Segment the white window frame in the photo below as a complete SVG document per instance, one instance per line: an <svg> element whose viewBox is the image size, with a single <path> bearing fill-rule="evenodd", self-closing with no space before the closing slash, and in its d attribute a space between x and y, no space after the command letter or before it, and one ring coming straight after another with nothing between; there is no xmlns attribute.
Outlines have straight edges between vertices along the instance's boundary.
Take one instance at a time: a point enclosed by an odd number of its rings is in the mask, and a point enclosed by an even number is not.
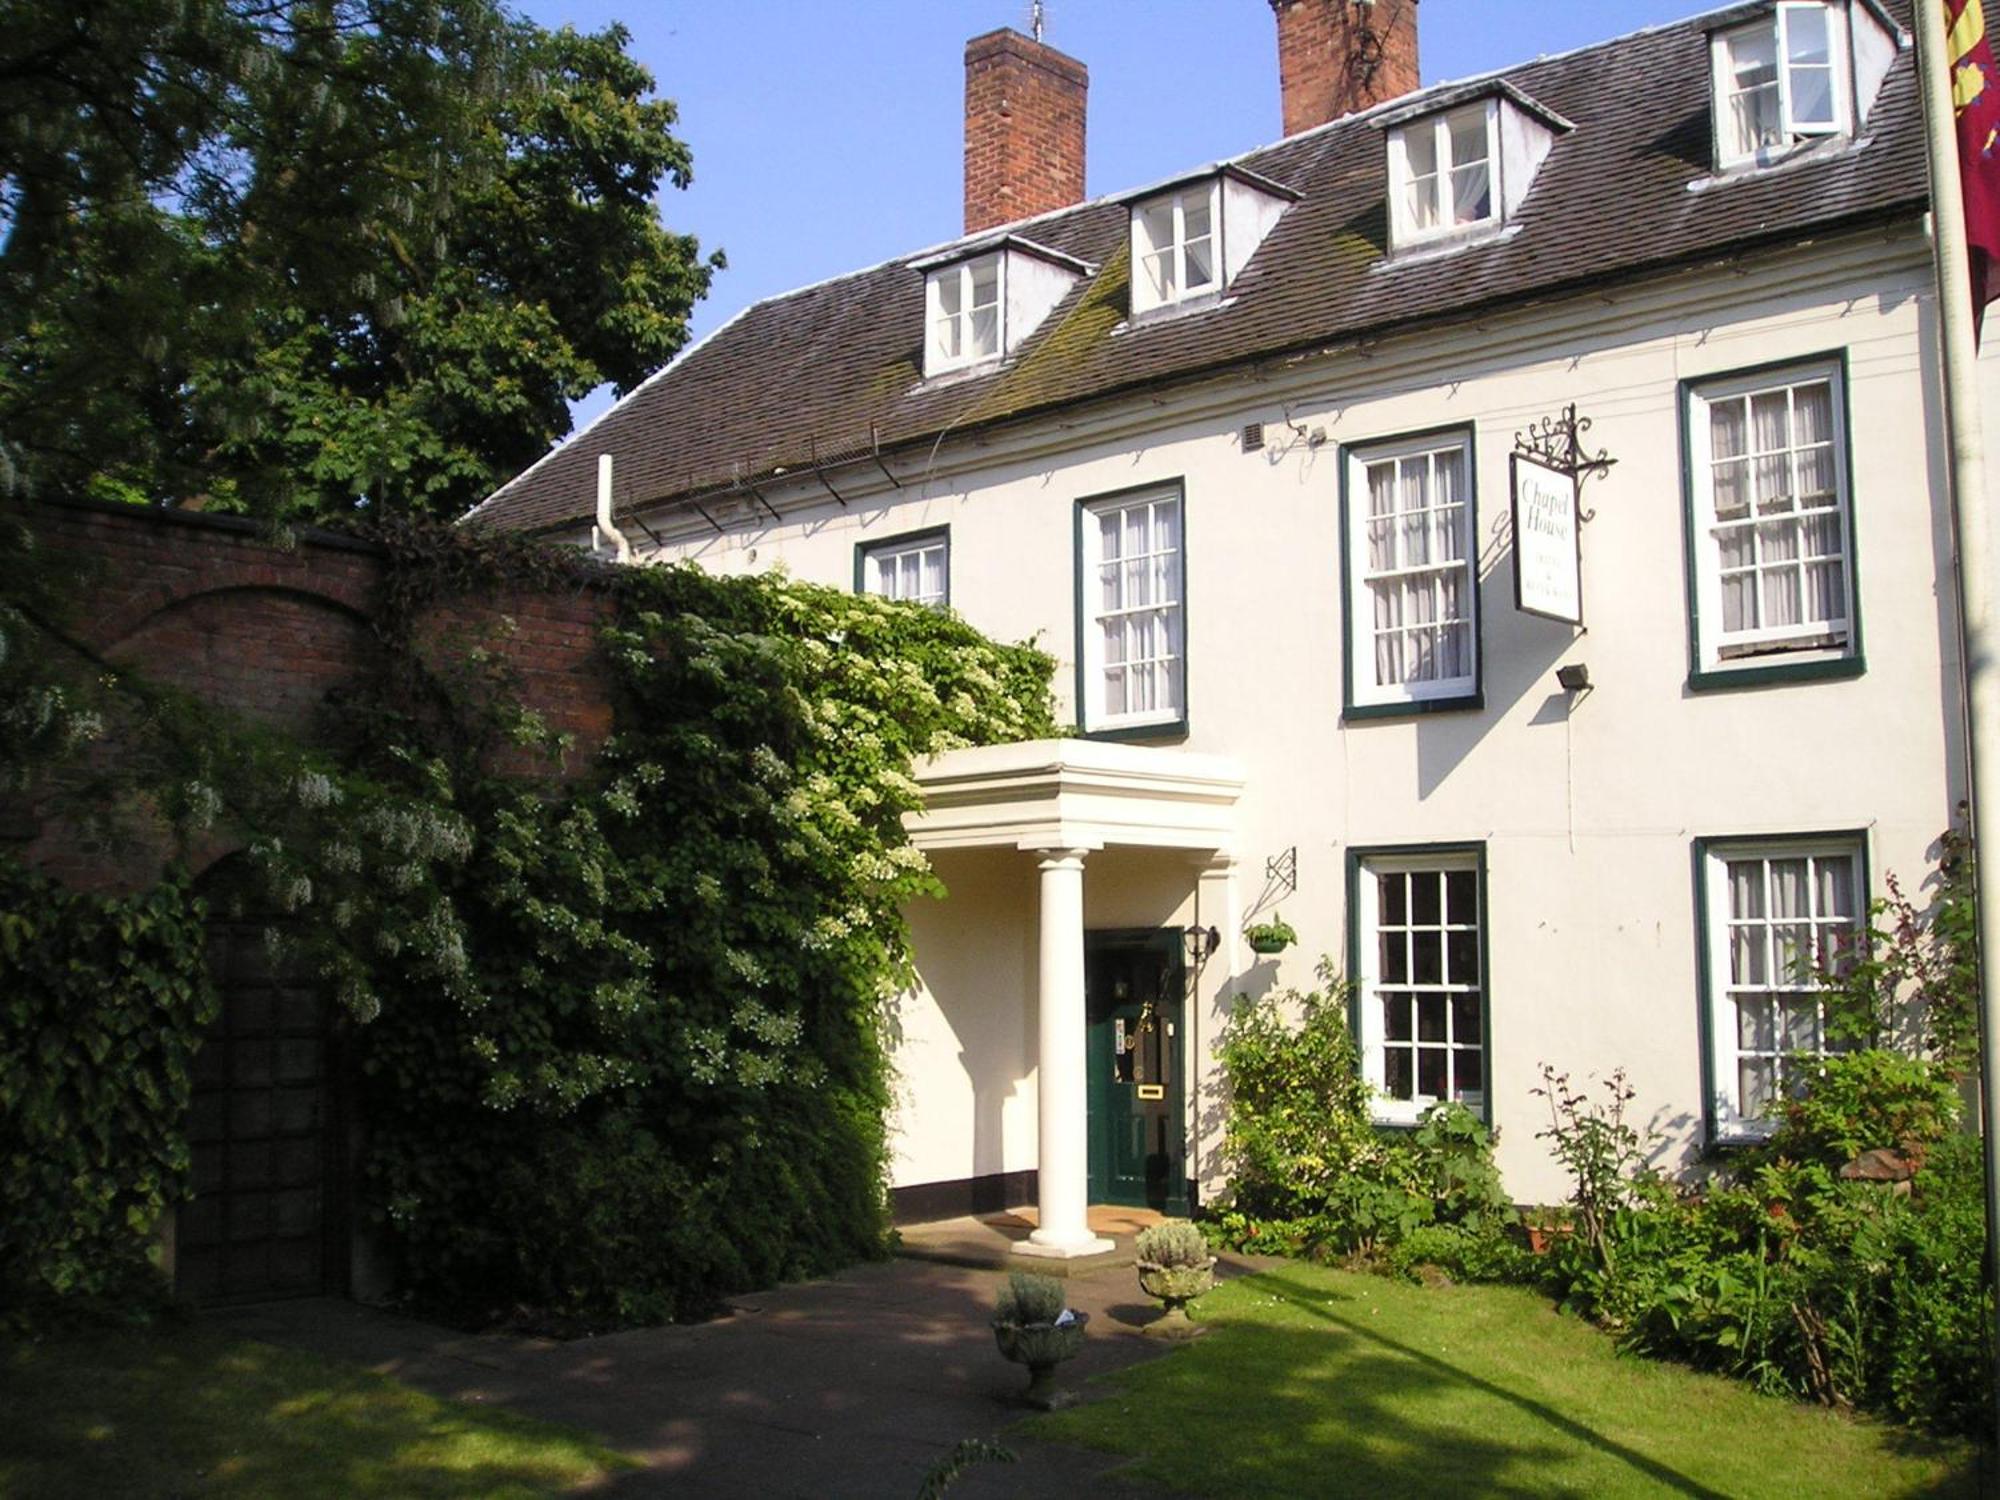
<svg viewBox="0 0 2000 1500"><path fill-rule="evenodd" d="M1185 494L1177 482L1084 500L1079 506L1079 711L1086 734L1183 724L1187 710L1186 573L1187 543ZM1101 523L1103 516L1127 513L1141 507L1174 509L1177 544L1172 553L1171 599L1107 609L1102 606L1105 559ZM1107 661L1106 639L1111 620L1128 621L1149 613L1165 620L1167 654L1142 658L1147 663L1167 662L1168 701L1143 709L1108 710L1107 668L1130 664L1129 656L1117 663ZM1155 549L1143 555L1149 559L1162 555ZM1134 560L1121 554L1120 563Z"/></svg>
<svg viewBox="0 0 2000 1500"><path fill-rule="evenodd" d="M1806 926L1815 955L1841 931L1860 944L1868 922L1868 864L1863 838L1853 833L1703 840L1701 863L1705 951L1701 952L1712 1120L1718 1140L1754 1141L1768 1136L1778 1125L1776 1110L1752 1117L1742 1108L1740 1066L1745 1056L1773 1058L1773 1097L1783 1094L1785 1076L1795 1065L1782 1059L1800 1054L1824 1057L1842 1049L1826 1039L1824 1005L1811 999L1819 990L1785 971L1777 927ZM1746 1049L1741 1042L1737 995L1751 992L1813 1005L1816 1047L1785 1050L1778 1046L1783 1028L1774 1015L1768 1045ZM1768 868L1781 860L1807 860L1807 914L1791 924L1774 915ZM1821 913L1817 863L1836 859L1848 864L1852 913ZM1732 910L1731 863L1759 863L1762 913L1739 918ZM1745 934L1743 983L1731 972L1739 929ZM1747 972L1761 962L1763 973Z"/></svg>
<svg viewBox="0 0 2000 1500"><path fill-rule="evenodd" d="M1714 122L1716 160L1720 168L1770 164L1812 140L1852 135L1853 114L1851 45L1845 8L1818 0L1779 0L1768 17L1715 33L1711 39L1712 117ZM1779 142L1736 146L1732 102L1739 93L1731 67L1731 44L1740 39L1767 33L1772 40L1777 76ZM1827 31L1832 117L1828 122L1798 120L1794 106L1794 73L1809 65L1791 62L1792 26L1806 11L1823 15Z"/></svg>
<svg viewBox="0 0 2000 1500"><path fill-rule="evenodd" d="M1134 203L1130 215L1131 308L1136 315L1219 296L1224 289L1225 271L1223 232L1223 207L1220 178L1215 178ZM1186 210L1189 202L1204 200L1208 207L1211 279L1197 289L1188 286ZM1156 297L1144 261L1159 253L1170 255L1173 275L1173 295ZM1144 214L1165 205L1171 213L1172 242L1164 247L1151 244L1144 229Z"/></svg>
<svg viewBox="0 0 2000 1500"><path fill-rule="evenodd" d="M1414 1125L1427 1107L1451 1097L1484 1118L1492 1091L1491 1058L1486 1035L1489 993L1486 895L1481 848L1428 851L1357 851L1354 913L1356 999L1363 1074L1373 1093L1370 1109L1378 1123ZM1382 878L1401 879L1436 876L1440 905L1434 920L1420 922L1409 886L1401 923L1385 921ZM1409 1052L1410 1098L1391 1097L1390 1051ZM1445 1093L1423 1093L1424 1053L1442 1054L1447 1075ZM1434 936L1439 963L1436 980L1416 981L1419 945ZM1451 889L1465 890L1467 882L1452 882L1450 876L1467 876L1474 908L1468 925L1451 902ZM1461 1087L1462 1055L1470 1050L1479 1056L1479 1088ZM1407 1037L1391 1038L1387 1004L1404 1005ZM1442 1004L1431 1011L1442 1028L1426 1035L1422 1000L1440 996ZM1468 945L1472 975L1462 973ZM1400 978L1391 966L1402 963Z"/></svg>
<svg viewBox="0 0 2000 1500"><path fill-rule="evenodd" d="M1479 693L1481 657L1478 563L1477 482L1473 436L1470 429L1453 429L1358 446L1346 450L1348 676L1350 709L1410 706L1470 699ZM1370 470L1374 465L1434 457L1449 452L1459 453L1464 489L1458 520L1459 559L1454 564L1424 563L1372 572L1370 538ZM1466 671L1449 677L1425 678L1385 684L1378 681L1373 580L1399 574L1442 573L1458 571L1467 637Z"/></svg>
<svg viewBox="0 0 2000 1500"><path fill-rule="evenodd" d="M925 371L932 375L978 366L1000 359L1006 351L1007 257L999 252L964 259L929 273L926 279ZM991 350L976 350L972 334L975 311L990 305L993 311L994 343ZM990 266L994 272L995 301L991 304L973 302L976 272ZM943 324L954 323L959 348L955 354L944 349L940 335ZM947 312L945 290L947 279L956 294L956 310Z"/></svg>
<svg viewBox="0 0 2000 1500"><path fill-rule="evenodd" d="M1852 495L1848 461L1849 417L1842 360L1821 358L1689 382L1687 389L1689 543L1693 558L1696 671L1719 674L1799 661L1840 661L1856 655L1859 638ZM1760 616L1766 606L1761 577L1786 562L1796 562L1801 604L1809 597L1806 564L1817 559L1823 566L1830 554L1805 555L1807 522L1813 517L1837 520L1843 615L1839 619L1803 620L1795 624L1724 628L1722 540L1724 532L1748 535L1753 549L1750 564L1731 571L1756 574ZM1796 489L1802 453L1824 449L1833 477L1832 504L1784 511L1759 512L1755 490L1761 472L1758 460L1781 453ZM1718 515L1713 427L1715 405L1727 401L1745 401L1745 455L1750 510L1725 517ZM1788 391L1787 448L1758 454L1752 414L1754 398ZM1796 391L1823 382L1828 388L1831 427L1825 442L1803 446L1798 442ZM1792 558L1766 559L1766 533L1792 523Z"/></svg>
<svg viewBox="0 0 2000 1500"><path fill-rule="evenodd" d="M938 529L860 544L858 591L881 598L913 602L941 609L950 606L950 550L948 529ZM934 595L920 588L925 557L937 553L940 588ZM907 570L901 564L914 558L920 585L915 593L905 591Z"/></svg>
<svg viewBox="0 0 2000 1500"><path fill-rule="evenodd" d="M1500 149L1499 100L1490 99L1416 119L1391 132L1388 141L1388 172L1392 242L1398 249L1468 235L1502 222L1502 157ZM1450 185L1454 170L1471 164L1453 160L1451 134L1453 126L1476 114L1483 118L1488 175L1487 212L1482 218L1455 220ZM1409 192L1412 176L1408 142L1417 134L1429 134L1435 150L1434 190L1437 195L1437 223L1419 227L1410 213Z"/></svg>

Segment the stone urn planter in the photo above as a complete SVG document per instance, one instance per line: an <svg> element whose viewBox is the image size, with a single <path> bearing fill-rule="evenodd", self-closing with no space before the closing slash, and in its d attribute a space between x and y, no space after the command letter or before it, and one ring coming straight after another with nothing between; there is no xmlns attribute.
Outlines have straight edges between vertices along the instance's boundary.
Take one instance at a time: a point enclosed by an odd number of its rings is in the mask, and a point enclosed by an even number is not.
<svg viewBox="0 0 2000 1500"><path fill-rule="evenodd" d="M1165 1306L1165 1316L1146 1327L1143 1331L1150 1336L1181 1339L1194 1337L1206 1332L1205 1328L1192 1322L1186 1312L1186 1304L1213 1288L1215 1259L1211 1257L1199 1265L1161 1265L1142 1261L1138 1263L1138 1279L1142 1290Z"/></svg>
<svg viewBox="0 0 2000 1500"><path fill-rule="evenodd" d="M999 1295L992 1327L999 1352L1011 1362L1027 1366L1030 1377L1023 1399L1038 1410L1051 1411L1076 1399L1073 1393L1057 1390L1054 1377L1056 1367L1081 1352L1090 1315L1066 1308L1063 1284L1052 1278L1015 1272Z"/></svg>
<svg viewBox="0 0 2000 1500"><path fill-rule="evenodd" d="M993 1328L999 1352L1010 1361L1026 1366L1031 1375L1023 1399L1030 1405L1045 1411L1053 1411L1075 1399L1074 1393L1057 1390L1055 1383L1056 1366L1080 1353L1090 1315L1065 1310L1068 1322L1025 1324L994 1323Z"/></svg>
<svg viewBox="0 0 2000 1500"><path fill-rule="evenodd" d="M1140 1289L1164 1305L1166 1315L1143 1329L1150 1336L1179 1339L1195 1337L1206 1330L1188 1319L1186 1304L1213 1288L1216 1258L1209 1254L1205 1238L1197 1226L1185 1221L1168 1221L1141 1232L1134 1243Z"/></svg>

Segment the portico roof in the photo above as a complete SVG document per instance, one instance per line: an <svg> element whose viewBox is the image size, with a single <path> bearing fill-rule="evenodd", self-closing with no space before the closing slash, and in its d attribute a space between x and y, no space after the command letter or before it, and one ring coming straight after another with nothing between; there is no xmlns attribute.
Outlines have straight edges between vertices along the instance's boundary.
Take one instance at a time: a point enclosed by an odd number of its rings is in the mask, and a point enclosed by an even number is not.
<svg viewBox="0 0 2000 1500"><path fill-rule="evenodd" d="M1236 806L1245 776L1234 760L1180 750L1073 739L1052 739L950 751L917 764L914 774L926 797L923 810L905 814L904 822L915 846L925 850L986 848L1094 850L1119 845L1220 853L1234 850Z"/></svg>

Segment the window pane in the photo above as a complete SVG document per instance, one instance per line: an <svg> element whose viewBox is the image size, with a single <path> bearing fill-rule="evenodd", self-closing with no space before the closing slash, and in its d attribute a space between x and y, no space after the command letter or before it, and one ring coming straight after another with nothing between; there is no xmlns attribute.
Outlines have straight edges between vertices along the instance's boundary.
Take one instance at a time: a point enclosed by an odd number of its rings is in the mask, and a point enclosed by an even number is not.
<svg viewBox="0 0 2000 1500"><path fill-rule="evenodd" d="M1173 209L1172 200L1143 207L1136 218L1140 231L1142 252L1156 252L1171 248L1173 241Z"/></svg>
<svg viewBox="0 0 2000 1500"><path fill-rule="evenodd" d="M973 262L970 268L972 291L972 306L977 307L998 305L999 268L997 259L986 259Z"/></svg>
<svg viewBox="0 0 2000 1500"><path fill-rule="evenodd" d="M1766 1115L1774 1096L1775 1063L1769 1058L1745 1058L1738 1065L1738 1082L1741 1113L1747 1118L1755 1119Z"/></svg>
<svg viewBox="0 0 2000 1500"><path fill-rule="evenodd" d="M1432 121L1418 122L1403 133L1408 173L1413 178L1435 174L1438 169L1436 139Z"/></svg>
<svg viewBox="0 0 2000 1500"><path fill-rule="evenodd" d="M1414 1096L1414 1072L1412 1055L1410 1048L1390 1048L1385 1051L1384 1092L1391 1099L1409 1100Z"/></svg>
<svg viewBox="0 0 2000 1500"><path fill-rule="evenodd" d="M1451 176L1453 223L1459 225L1477 223L1490 217L1492 213L1490 168L1486 162L1481 161L1454 169Z"/></svg>
<svg viewBox="0 0 2000 1500"><path fill-rule="evenodd" d="M976 357L987 357L999 352L999 316L997 307L976 308L971 315L971 328L969 352Z"/></svg>
<svg viewBox="0 0 2000 1500"><path fill-rule="evenodd" d="M1454 1050L1455 1098L1470 1105L1483 1090L1483 1053L1474 1046Z"/></svg>
<svg viewBox="0 0 2000 1500"><path fill-rule="evenodd" d="M1185 249L1186 284L1190 292L1213 286L1216 280L1212 237L1205 236L1199 239L1189 239Z"/></svg>
<svg viewBox="0 0 2000 1500"><path fill-rule="evenodd" d="M1418 995L1416 1002L1418 1040L1428 1042L1442 1042L1447 1040L1447 1000L1445 996L1437 994Z"/></svg>
<svg viewBox="0 0 2000 1500"><path fill-rule="evenodd" d="M1409 934L1414 983L1426 985L1443 984L1443 934L1436 930L1416 929Z"/></svg>
<svg viewBox="0 0 2000 1500"><path fill-rule="evenodd" d="M1834 95L1829 18L1824 10L1816 7L1788 10L1783 12L1792 128L1797 129L1829 129L1835 124Z"/></svg>
<svg viewBox="0 0 2000 1500"><path fill-rule="evenodd" d="M1379 891L1382 910L1380 919L1385 925L1402 926L1408 922L1407 876L1399 874L1385 874L1379 877Z"/></svg>
<svg viewBox="0 0 2000 1500"><path fill-rule="evenodd" d="M1406 174L1404 216L1410 227L1417 230L1437 228L1439 220L1437 147L1433 126L1426 121L1404 131Z"/></svg>
<svg viewBox="0 0 2000 1500"><path fill-rule="evenodd" d="M1410 1041L1413 1037L1414 1031L1412 998L1405 993L1384 994L1383 1005L1385 1036L1392 1041Z"/></svg>
<svg viewBox="0 0 2000 1500"><path fill-rule="evenodd" d="M1424 1098L1448 1098L1447 1050L1442 1048L1420 1047L1418 1051L1418 1094Z"/></svg>
<svg viewBox="0 0 2000 1500"><path fill-rule="evenodd" d="M1768 22L1730 34L1725 43L1727 73L1724 84L1729 156L1747 155L1762 147L1777 144L1783 139L1777 78L1776 36L1774 23Z"/></svg>
<svg viewBox="0 0 2000 1500"><path fill-rule="evenodd" d="M1402 984L1409 982L1408 935L1403 931L1383 932L1380 937L1380 977L1385 983Z"/></svg>
<svg viewBox="0 0 2000 1500"><path fill-rule="evenodd" d="M1440 923L1442 915L1441 892L1442 876L1435 871L1413 872L1409 877L1412 900L1412 920L1414 924L1434 926Z"/></svg>
<svg viewBox="0 0 2000 1500"><path fill-rule="evenodd" d="M1142 257L1142 269L1152 302L1156 305L1174 300L1176 296L1176 286L1173 263L1173 252L1170 248Z"/></svg>
<svg viewBox="0 0 2000 1500"><path fill-rule="evenodd" d="M1473 1047L1479 1044L1481 1035L1479 994L1475 991L1452 996L1451 1025L1453 1042L1462 1047Z"/></svg>
<svg viewBox="0 0 2000 1500"><path fill-rule="evenodd" d="M1475 930L1451 931L1447 937L1447 970L1445 978L1448 983L1476 986L1479 982L1478 934Z"/></svg>
<svg viewBox="0 0 2000 1500"><path fill-rule="evenodd" d="M1477 875L1473 870L1455 870L1445 875L1447 898L1446 908L1449 920L1455 924L1471 924L1477 921Z"/></svg>

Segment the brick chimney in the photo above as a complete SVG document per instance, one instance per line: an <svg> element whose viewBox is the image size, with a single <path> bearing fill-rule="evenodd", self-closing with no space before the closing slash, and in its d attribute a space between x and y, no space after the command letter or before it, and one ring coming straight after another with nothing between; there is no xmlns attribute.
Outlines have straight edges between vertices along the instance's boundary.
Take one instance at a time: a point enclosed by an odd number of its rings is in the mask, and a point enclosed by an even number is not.
<svg viewBox="0 0 2000 1500"><path fill-rule="evenodd" d="M1419 0L1270 0L1277 20L1284 135L1291 136L1419 88L1417 17Z"/></svg>
<svg viewBox="0 0 2000 1500"><path fill-rule="evenodd" d="M1009 28L972 38L965 48L965 232L971 234L993 226L1080 203L1085 195L1085 121L1088 74L1084 64Z"/></svg>

